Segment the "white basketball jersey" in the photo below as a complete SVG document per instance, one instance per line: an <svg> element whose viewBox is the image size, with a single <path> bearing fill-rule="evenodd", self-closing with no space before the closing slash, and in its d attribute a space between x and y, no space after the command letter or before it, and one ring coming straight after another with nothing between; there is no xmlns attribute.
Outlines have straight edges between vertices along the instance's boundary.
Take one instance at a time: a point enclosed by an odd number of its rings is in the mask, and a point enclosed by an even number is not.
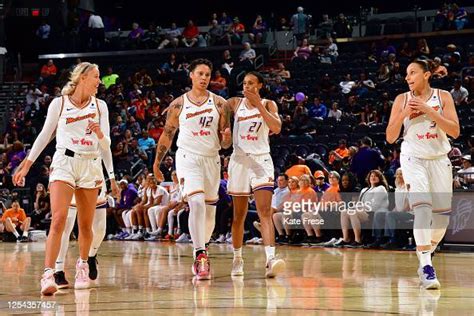
<svg viewBox="0 0 474 316"><path fill-rule="evenodd" d="M69 149L77 153L96 153L99 151L99 147L97 135L87 128L90 120L99 123L100 121L100 114L98 102L103 102L92 96L88 104L81 109L77 107L70 101L69 96L64 96L64 102L57 127L56 136L57 148L65 149Z"/></svg>
<svg viewBox="0 0 474 316"><path fill-rule="evenodd" d="M173 183L173 185L169 187L170 191L169 196L170 201L176 202L180 202L182 199L182 193L181 188L179 184L175 185Z"/></svg>
<svg viewBox="0 0 474 316"><path fill-rule="evenodd" d="M269 136L269 128L257 108L249 109L246 105L246 99L242 98L239 103L234 115L233 140L233 146L236 153L256 154L257 155L270 153ZM268 102L264 98L263 103Z"/></svg>
<svg viewBox="0 0 474 316"><path fill-rule="evenodd" d="M178 147L194 154L205 156L216 156L221 147L219 136L219 121L220 115L214 102L213 93L209 93L208 98L200 105L194 103L189 99L187 94L183 94L183 106L179 118L179 133L177 143Z"/></svg>
<svg viewBox="0 0 474 316"><path fill-rule="evenodd" d="M408 118L404 118L404 136L401 148L401 153L407 155L419 158L428 159L435 159L447 154L451 149L446 133L438 127L436 123L430 119L427 115L422 113L420 114L413 114ZM439 89L432 89L432 95L426 103L442 115L443 107ZM406 98L405 107L409 100L414 97L411 91L405 94Z"/></svg>

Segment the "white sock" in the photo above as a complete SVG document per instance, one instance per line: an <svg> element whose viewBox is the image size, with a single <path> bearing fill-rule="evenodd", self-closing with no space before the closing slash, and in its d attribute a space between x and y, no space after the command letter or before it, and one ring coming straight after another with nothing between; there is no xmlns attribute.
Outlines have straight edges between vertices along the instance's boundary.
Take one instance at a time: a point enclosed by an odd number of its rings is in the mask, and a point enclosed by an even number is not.
<svg viewBox="0 0 474 316"><path fill-rule="evenodd" d="M209 242L211 238L215 226L216 206L214 205L206 205L206 242Z"/></svg>
<svg viewBox="0 0 474 316"><path fill-rule="evenodd" d="M151 233L152 231L150 227L147 227L146 230L147 233Z"/></svg>
<svg viewBox="0 0 474 316"><path fill-rule="evenodd" d="M421 268L427 265L428 265L432 266L431 255L431 251L429 250L425 250L427 251L416 251L420 264L420 266Z"/></svg>
<svg viewBox="0 0 474 316"><path fill-rule="evenodd" d="M87 264L88 263L87 259L85 260L81 258L79 258L79 262L83 264L86 263Z"/></svg>
<svg viewBox="0 0 474 316"><path fill-rule="evenodd" d="M23 234L24 237L28 237L28 231L24 231Z"/></svg>
<svg viewBox="0 0 474 316"><path fill-rule="evenodd" d="M168 220L169 234L171 235L173 234L174 224L174 217L175 219L174 211L172 210L170 210L168 214Z"/></svg>
<svg viewBox="0 0 474 316"><path fill-rule="evenodd" d="M157 230L157 233L160 234L161 234L163 230L160 226Z"/></svg>
<svg viewBox="0 0 474 316"><path fill-rule="evenodd" d="M127 232L127 228L121 228L122 232L125 232L123 233Z"/></svg>
<svg viewBox="0 0 474 316"><path fill-rule="evenodd" d="M237 248L239 249L233 249L233 253L234 259L238 258L242 258L242 248Z"/></svg>
<svg viewBox="0 0 474 316"><path fill-rule="evenodd" d="M64 264L66 257L68 249L70 236L73 229L77 213L77 208L69 208L65 226L63 233L61 237L61 243L59 252L56 261L55 268L59 271L64 271Z"/></svg>
<svg viewBox="0 0 474 316"><path fill-rule="evenodd" d="M189 229L193 243L194 253L200 250L205 250L206 236L206 212L205 197L203 193L197 193L188 198L188 202L190 210L189 217Z"/></svg>
<svg viewBox="0 0 474 316"><path fill-rule="evenodd" d="M51 268L45 268L44 270L44 274L54 274L55 272L55 270Z"/></svg>
<svg viewBox="0 0 474 316"><path fill-rule="evenodd" d="M132 233L132 229L129 227L127 227L126 230L127 233L130 234Z"/></svg>
<svg viewBox="0 0 474 316"><path fill-rule="evenodd" d="M148 209L147 214L148 217L150 222L151 227L153 231L156 231L157 227L156 219L155 214L155 209L156 208L152 207Z"/></svg>
<svg viewBox="0 0 474 316"><path fill-rule="evenodd" d="M103 240L106 233L106 209L104 208L99 208L101 209L97 209L94 217L92 229L93 231L93 238L89 252L89 257L93 257L96 256L98 250Z"/></svg>
<svg viewBox="0 0 474 316"><path fill-rule="evenodd" d="M17 239L18 238L19 238L20 235L19 234L16 229L14 229L13 233Z"/></svg>
<svg viewBox="0 0 474 316"><path fill-rule="evenodd" d="M265 250L267 262L271 259L275 257L275 247L273 246L265 246Z"/></svg>
<svg viewBox="0 0 474 316"><path fill-rule="evenodd" d="M431 246L432 244L431 252L434 252L438 244L440 243L444 236L449 225L449 219L450 219L449 215L432 213L431 230Z"/></svg>

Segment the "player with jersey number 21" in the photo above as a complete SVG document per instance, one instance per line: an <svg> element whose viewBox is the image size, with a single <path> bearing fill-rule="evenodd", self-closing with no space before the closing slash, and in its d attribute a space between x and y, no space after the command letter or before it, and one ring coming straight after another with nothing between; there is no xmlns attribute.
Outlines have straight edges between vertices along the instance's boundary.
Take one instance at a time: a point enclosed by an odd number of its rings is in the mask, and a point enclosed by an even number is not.
<svg viewBox="0 0 474 316"><path fill-rule="evenodd" d="M447 155L451 148L447 135L457 139L460 133L460 127L452 96L448 91L432 88L429 82L433 68L433 63L429 60L415 60L408 65L406 78L410 91L399 95L395 99L386 133L387 142L394 143L398 138L403 124L404 130L400 161L404 179L409 193L409 203L414 212L414 235L417 247L416 252L420 263L418 273L422 287L426 289L438 289L440 285L433 266L431 257L437 246L444 236L449 223L449 214L451 210L452 188L453 180L451 163Z"/></svg>
<svg viewBox="0 0 474 316"><path fill-rule="evenodd" d="M218 192L220 181L220 162L219 149L224 148L229 148L232 143L228 110L224 99L206 90L210 81L213 65L208 59L195 59L189 66L192 89L174 100L168 108L166 123L157 145L155 162L153 168L155 176L159 181L163 181L163 175L159 168L162 160L172 143L175 133L179 127L179 133L177 143L178 149L176 153L176 169L179 182L183 190L183 196L187 201L190 209L189 222L189 228L193 244L195 261L192 267L193 273L198 280L206 280L211 278L211 270L206 245L209 241L213 232L215 223L216 204L218 200Z"/></svg>

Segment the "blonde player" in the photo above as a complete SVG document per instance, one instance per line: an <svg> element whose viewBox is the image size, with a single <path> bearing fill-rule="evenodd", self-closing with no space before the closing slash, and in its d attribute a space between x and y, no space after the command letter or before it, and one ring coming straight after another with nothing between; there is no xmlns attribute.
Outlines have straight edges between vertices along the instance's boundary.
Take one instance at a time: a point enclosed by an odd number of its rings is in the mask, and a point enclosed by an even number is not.
<svg viewBox="0 0 474 316"><path fill-rule="evenodd" d="M266 254L266 277L274 277L285 268L285 261L275 258L275 240L271 206L274 184L274 169L272 159L270 155L269 132L277 134L281 131L281 121L279 117L277 105L271 100L261 99L259 92L264 83L264 78L260 73L251 71L245 75L243 83L244 98L233 98L229 100L227 105L234 114L233 141L234 150L229 163L228 194L233 197L234 213L232 227L232 239L234 256L231 276L240 276L244 275L243 266L242 251L244 224L248 209L248 199L252 192L255 198L257 210L260 219L262 236Z"/></svg>
<svg viewBox="0 0 474 316"><path fill-rule="evenodd" d="M88 255L93 237L92 225L98 193L104 181L102 170L102 162L99 148L108 149L110 145L108 111L106 103L94 97L100 82L98 65L84 62L77 65L72 72L69 81L62 91L62 96L54 99L49 106L45 124L32 147L30 154L21 164L13 178L13 184L23 186L25 177L28 173L32 165L55 133L57 142L50 173L50 189L52 221L46 245L45 256L45 269L41 281L41 295L53 295L58 289L54 279L54 265L59 253L61 238L65 225L69 207L73 194L75 194L78 213L80 259L76 263L76 282L81 283L86 281L80 277L88 274Z"/></svg>
<svg viewBox="0 0 474 316"><path fill-rule="evenodd" d="M164 130L157 145L156 156L153 169L158 180L163 182L163 175L159 168L162 160L172 143L176 129L180 130L177 142L178 150L176 154L176 169L179 180L183 187L183 194L186 198L190 207L189 228L193 243L195 260L192 269L198 280L205 280L211 278L209 259L204 245L210 240L215 224L216 203L218 199L218 192L220 181L220 158L217 152L222 148L229 148L232 142L228 116L224 99L212 93L207 90L212 70L212 63L205 59L196 59L189 66L192 90L174 100L168 108L167 119Z"/></svg>
<svg viewBox="0 0 474 316"><path fill-rule="evenodd" d="M431 76L432 62L425 60L414 60L407 68L406 80L410 88L410 92L398 95L395 100L386 133L387 142L392 143L398 139L402 124L404 128L404 134L401 149L401 166L406 184L409 192L409 202L415 213L414 235L417 246L416 252L420 263L418 271L422 287L426 289L436 289L440 287L431 259L431 254L442 239L449 223L449 213L451 209L452 187L452 166L447 154L451 148L447 135L457 139L460 133L460 128L452 97L449 92L443 90L431 88L429 82Z"/></svg>

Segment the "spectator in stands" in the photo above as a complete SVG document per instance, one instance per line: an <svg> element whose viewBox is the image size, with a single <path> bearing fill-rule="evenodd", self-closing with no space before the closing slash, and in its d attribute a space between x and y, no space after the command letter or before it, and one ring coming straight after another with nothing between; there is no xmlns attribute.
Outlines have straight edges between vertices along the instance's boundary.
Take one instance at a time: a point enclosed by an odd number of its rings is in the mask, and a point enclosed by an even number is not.
<svg viewBox="0 0 474 316"><path fill-rule="evenodd" d="M456 79L454 82L454 86L452 90L450 92L453 98L454 102L456 106L465 105L467 104L469 93L467 89L463 87L462 88L462 83L460 79Z"/></svg>
<svg viewBox="0 0 474 316"><path fill-rule="evenodd" d="M186 27L184 29L182 33L182 43L187 47L192 47L196 45L197 44L199 35L200 35L198 27L196 26L192 20L189 20Z"/></svg>
<svg viewBox="0 0 474 316"><path fill-rule="evenodd" d="M317 118L321 120L323 120L327 117L328 113L328 111L326 105L321 103L319 97L315 97L313 100L313 104L309 107L308 111L308 115L312 118Z"/></svg>
<svg viewBox="0 0 474 316"><path fill-rule="evenodd" d="M93 12L90 12L89 18L88 21L88 26L90 33L91 44L91 48L94 50L100 50L102 47L104 43L105 37L105 33L104 24L101 17Z"/></svg>
<svg viewBox="0 0 474 316"><path fill-rule="evenodd" d="M222 76L220 71L216 70L213 77L210 82L209 89L212 92L225 98L229 97L228 96L227 89L227 80Z"/></svg>
<svg viewBox="0 0 474 316"><path fill-rule="evenodd" d="M348 94L356 87L356 83L353 79L352 81L351 74L349 73L347 73L344 78L339 84L342 93L344 94Z"/></svg>
<svg viewBox="0 0 474 316"><path fill-rule="evenodd" d="M334 102L333 101L332 106L328 113L328 118L334 118L337 120L335 121L340 121L343 114L341 110L339 108L339 104L338 102Z"/></svg>
<svg viewBox="0 0 474 316"><path fill-rule="evenodd" d="M174 47L176 48L178 46L179 42L179 38L181 35L181 29L177 28L176 22L172 22L170 30L169 28L165 33L164 39L160 44L157 49L162 49L169 45L170 44Z"/></svg>
<svg viewBox="0 0 474 316"><path fill-rule="evenodd" d="M290 240L291 230L289 225L285 224L285 218L291 218L293 214L293 203L301 203L301 199L299 183L299 178L295 176L290 176L288 182L288 186L289 192L286 197L283 201L283 208L281 212L275 212L273 215L273 221L278 234L278 242L280 243L287 244ZM290 214L285 213L290 211Z"/></svg>
<svg viewBox="0 0 474 316"><path fill-rule="evenodd" d="M448 75L448 71L446 67L441 63L441 58L437 57L436 56L433 60L434 64L432 72L432 78L434 79L438 79L446 77Z"/></svg>
<svg viewBox="0 0 474 316"><path fill-rule="evenodd" d="M335 23L333 28L337 38L343 38L352 37L352 27L343 13L340 13Z"/></svg>
<svg viewBox="0 0 474 316"><path fill-rule="evenodd" d="M230 75L235 65L234 64L234 60L232 56L231 55L230 50L224 50L222 60L220 61L220 65L221 71L225 70L226 75Z"/></svg>
<svg viewBox="0 0 474 316"><path fill-rule="evenodd" d="M385 178L382 173L378 170L372 170L369 174L368 179L370 183L368 188L362 190L361 195L363 195L365 201L371 201L371 212L374 212L374 218L372 224L372 236L377 240L382 240L383 236L383 231L386 217L389 211L388 209L389 205L388 192L388 184Z"/></svg>
<svg viewBox="0 0 474 316"><path fill-rule="evenodd" d="M320 170L316 170L314 174L315 184L314 188L315 192L320 193L322 193L326 191L330 186L326 181L325 183L325 177L324 172Z"/></svg>
<svg viewBox="0 0 474 316"><path fill-rule="evenodd" d="M235 17L232 24L229 27L226 34L227 36L229 47L233 44L240 44L242 43L243 35L245 32L245 27L240 21L238 17Z"/></svg>
<svg viewBox="0 0 474 316"><path fill-rule="evenodd" d="M401 49L400 49L399 53L398 53L401 58L406 58L410 60L413 58L414 53L410 46L408 41L405 41L402 45Z"/></svg>
<svg viewBox="0 0 474 316"><path fill-rule="evenodd" d="M142 137L138 139L138 144L141 150L148 152L153 150L156 144L155 140L149 136L148 132L145 130L143 130L142 133Z"/></svg>
<svg viewBox="0 0 474 316"><path fill-rule="evenodd" d="M277 179L277 187L274 191L274 193L272 197L272 202L271 206L274 213L283 211L283 203L287 197L290 191L288 187L288 182L289 178L287 174L280 174Z"/></svg>
<svg viewBox="0 0 474 316"><path fill-rule="evenodd" d="M299 178L300 176L304 174L311 175L311 171L309 167L308 166L303 164L305 160L295 154L291 154L289 157L289 167L285 172L285 174L289 177L295 177Z"/></svg>
<svg viewBox="0 0 474 316"><path fill-rule="evenodd" d="M454 19L455 25L457 30L461 30L464 29L465 25L467 25L469 21L468 18L468 14L465 8L461 7L460 7L455 3L453 3L451 7L452 10L454 14L455 20Z"/></svg>
<svg viewBox="0 0 474 316"><path fill-rule="evenodd" d="M292 25L293 34L299 43L308 36L310 27L311 20L311 16L304 13L304 8L302 7L298 7L297 9L297 13L294 14L291 19L291 27Z"/></svg>
<svg viewBox="0 0 474 316"><path fill-rule="evenodd" d="M329 164L332 165L337 161L341 161L345 158L349 156L349 150L347 147L347 141L344 139L340 139L339 142L339 146L335 149L329 152Z"/></svg>
<svg viewBox="0 0 474 316"><path fill-rule="evenodd" d="M19 134L20 139L26 144L33 144L34 140L36 139L37 133L37 132L36 128L32 126L32 121L30 118L26 118L24 122L24 125Z"/></svg>
<svg viewBox="0 0 474 316"><path fill-rule="evenodd" d="M210 28L207 34L208 44L208 46L220 45L223 44L224 35L224 31L223 26L219 24L217 20L213 19L211 23L212 23Z"/></svg>
<svg viewBox="0 0 474 316"><path fill-rule="evenodd" d="M228 26L232 24L232 19L228 16L227 16L226 12L222 12L221 17L219 20L219 25L226 29Z"/></svg>
<svg viewBox="0 0 474 316"><path fill-rule="evenodd" d="M428 58L430 54L430 49L425 38L420 38L417 42L417 46L416 51L414 57L416 57L420 58L420 57L424 58Z"/></svg>
<svg viewBox="0 0 474 316"><path fill-rule="evenodd" d="M41 69L40 81L39 84L43 83L48 86L52 86L54 82L56 79L57 72L57 68L52 59L51 59L49 60L48 60L47 64L43 65Z"/></svg>
<svg viewBox="0 0 474 316"><path fill-rule="evenodd" d="M153 138L156 141L154 142L158 142L159 138L161 135L163 131L164 127L161 120L157 118L155 118L151 123L151 125L149 129L148 130L149 136Z"/></svg>
<svg viewBox="0 0 474 316"><path fill-rule="evenodd" d="M454 186L457 188L471 189L474 183L474 168L472 164L471 155L466 155L462 157L462 169L459 170L454 180Z"/></svg>
<svg viewBox="0 0 474 316"><path fill-rule="evenodd" d="M261 15L257 15L256 19L252 27L252 30L250 34L249 32L249 37L252 42L253 43L257 44L262 43L265 33L267 30L267 25L263 20Z"/></svg>
<svg viewBox="0 0 474 316"><path fill-rule="evenodd" d="M40 53L45 52L49 49L50 49L50 43L51 27L47 22L46 20L42 20L40 25L36 31L36 36L38 40L38 49Z"/></svg>
<svg viewBox="0 0 474 316"><path fill-rule="evenodd" d="M330 19L328 14L323 14L322 17L322 21L318 26L318 28L320 32L320 34L317 34L319 38L332 38L333 28L333 21Z"/></svg>
<svg viewBox="0 0 474 316"><path fill-rule="evenodd" d="M128 39L131 46L134 49L138 48L141 44L142 39L144 34L144 30L141 28L137 22L133 22L132 25L132 29L128 36Z"/></svg>
<svg viewBox="0 0 474 316"><path fill-rule="evenodd" d="M311 54L312 48L309 44L307 39L306 38L301 41L301 45L297 47L293 54L295 58L296 57L301 58L305 60L308 59Z"/></svg>
<svg viewBox="0 0 474 316"><path fill-rule="evenodd" d="M291 74L289 70L286 69L284 63L281 63L281 62L277 64L277 69L271 73L277 76L281 76L279 77L285 80L291 78Z"/></svg>
<svg viewBox="0 0 474 316"><path fill-rule="evenodd" d="M35 199L34 204L34 209L31 215L31 227L37 229L41 228L41 220L43 220L47 214L51 211L50 206L50 201L49 194L45 187L41 182L36 185Z"/></svg>
<svg viewBox="0 0 474 316"><path fill-rule="evenodd" d="M30 227L31 219L30 217L27 217L25 211L21 208L18 200L13 200L12 204L10 209L6 210L2 217L2 221L4 225L7 232L14 234L18 242L28 242L28 231Z"/></svg>
<svg viewBox="0 0 474 316"><path fill-rule="evenodd" d="M142 44L148 49L153 49L158 47L161 41L160 40L160 36L157 29L156 25L154 23L150 23L148 28L146 32L144 34L142 38Z"/></svg>
<svg viewBox="0 0 474 316"><path fill-rule="evenodd" d="M103 76L101 80L103 84L104 84L106 89L107 89L111 88L109 87L116 84L118 79L119 79L119 75L115 73L114 72L112 67L108 67L106 73L107 74Z"/></svg>
<svg viewBox="0 0 474 316"><path fill-rule="evenodd" d="M373 144L372 139L366 136L361 139L361 144L357 153L353 157L350 169L352 172L356 174L359 183L364 183L367 175L370 170L378 169L384 165L384 160L380 153L374 149L371 148Z"/></svg>
<svg viewBox="0 0 474 316"><path fill-rule="evenodd" d="M448 23L447 17L448 15L448 8L445 2L437 11L437 12L434 19L434 26L433 24L434 31L440 31L448 29L447 25Z"/></svg>
<svg viewBox="0 0 474 316"><path fill-rule="evenodd" d="M335 63L339 55L338 51L338 47L337 45L332 38L333 37L328 37L327 41L328 41L325 51L329 56L331 59L332 63Z"/></svg>
<svg viewBox="0 0 474 316"><path fill-rule="evenodd" d="M164 177L164 181L168 182L172 181L172 174L173 170L175 170L173 157L169 156L166 156L163 162L160 167L161 172L162 172Z"/></svg>
<svg viewBox="0 0 474 316"><path fill-rule="evenodd" d="M142 69L134 74L134 78L133 79L140 89L147 88L151 87L153 84L153 82L151 78L148 74L146 69L144 68L142 68Z"/></svg>
<svg viewBox="0 0 474 316"><path fill-rule="evenodd" d="M108 216L113 216L118 224L118 225L121 230L115 237L117 239L124 239L130 235L131 231L128 232L123 219L122 213L127 212L132 209L137 198L138 194L137 190L133 183L129 183L127 179L124 178L119 181L120 191L120 199L118 203L115 208L111 208L108 212Z"/></svg>
<svg viewBox="0 0 474 316"><path fill-rule="evenodd" d="M254 49L252 48L251 47L249 42L245 42L243 45L244 48L241 52L239 56L240 65L244 68L248 70L254 69L254 62L256 57L256 53Z"/></svg>
<svg viewBox="0 0 474 316"><path fill-rule="evenodd" d="M374 91L376 87L374 82L369 78L368 78L366 73L362 72L360 75L359 80L358 80L353 88L355 92L359 97L363 97L367 95L370 91Z"/></svg>
<svg viewBox="0 0 474 316"><path fill-rule="evenodd" d="M15 170L25 158L26 154L23 143L19 141L15 141L11 147L7 150L7 154L8 164L7 169L11 175L12 174L16 171Z"/></svg>
<svg viewBox="0 0 474 316"><path fill-rule="evenodd" d="M278 22L278 25L277 30L280 31L288 31L292 28L291 27L289 23L285 17L281 17Z"/></svg>

